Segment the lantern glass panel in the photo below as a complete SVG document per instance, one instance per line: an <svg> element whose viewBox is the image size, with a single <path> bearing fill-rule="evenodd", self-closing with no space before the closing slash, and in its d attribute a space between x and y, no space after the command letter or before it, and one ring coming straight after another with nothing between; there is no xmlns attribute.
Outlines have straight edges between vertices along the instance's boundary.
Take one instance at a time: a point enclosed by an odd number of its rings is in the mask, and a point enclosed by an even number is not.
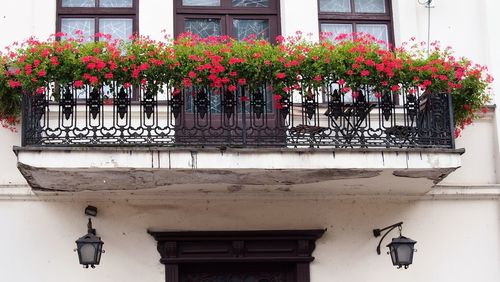
<svg viewBox="0 0 500 282"><path fill-rule="evenodd" d="M398 260L399 260L399 264L405 265L410 264L412 259L413 251L412 245L406 244L399 244L401 245L396 245Z"/></svg>
<svg viewBox="0 0 500 282"><path fill-rule="evenodd" d="M390 245L389 247L390 251L391 259L393 263L393 265L397 265L398 261L396 260L398 260L396 251L396 247L394 245Z"/></svg>
<svg viewBox="0 0 500 282"><path fill-rule="evenodd" d="M80 249L81 263L84 264L93 264L95 263L96 253L96 246L93 245L95 244L90 243L86 243L82 245Z"/></svg>

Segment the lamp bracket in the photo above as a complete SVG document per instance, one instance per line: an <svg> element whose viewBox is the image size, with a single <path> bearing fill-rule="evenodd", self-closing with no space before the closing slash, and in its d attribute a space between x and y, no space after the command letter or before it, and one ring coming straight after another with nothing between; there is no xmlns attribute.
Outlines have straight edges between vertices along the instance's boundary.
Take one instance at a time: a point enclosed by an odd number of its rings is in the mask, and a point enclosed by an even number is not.
<svg viewBox="0 0 500 282"><path fill-rule="evenodd" d="M373 233L374 237L378 237L381 235L382 231L388 230L382 237L379 242L376 250L378 255L381 255L380 246L383 240L394 228L399 227L400 231L402 228L402 226L403 222L399 222L398 223L379 229L373 229Z"/></svg>
<svg viewBox="0 0 500 282"><path fill-rule="evenodd" d="M94 235L96 235L96 229L92 228L92 224L91 219L90 217L87 225L88 227L88 233L90 233Z"/></svg>
<svg viewBox="0 0 500 282"><path fill-rule="evenodd" d="M91 216L95 217L97 214L97 208L94 206L89 205L89 206L86 207L84 213L85 211L85 215Z"/></svg>

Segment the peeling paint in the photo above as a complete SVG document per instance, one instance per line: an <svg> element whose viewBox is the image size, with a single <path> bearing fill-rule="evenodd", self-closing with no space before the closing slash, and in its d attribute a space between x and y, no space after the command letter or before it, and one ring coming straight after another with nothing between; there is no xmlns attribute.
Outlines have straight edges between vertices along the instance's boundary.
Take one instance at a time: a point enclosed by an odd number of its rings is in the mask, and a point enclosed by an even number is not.
<svg viewBox="0 0 500 282"><path fill-rule="evenodd" d="M426 178L433 181L435 185L436 184L440 182L442 180L448 175L452 172L456 170L456 168L440 168L442 169L424 170L409 169L407 170L397 170L393 172L393 175L397 177L416 178Z"/></svg>
<svg viewBox="0 0 500 282"><path fill-rule="evenodd" d="M179 169L175 170L167 169L101 169L92 168L80 169L50 169L33 167L19 163L19 168L33 189L38 190L83 191L132 190L149 189L174 185L219 184L225 183L231 185L226 189L230 192L240 191L245 185L299 185L338 180L372 178L381 175L381 170L341 169L293 170L231 170L199 169Z"/></svg>

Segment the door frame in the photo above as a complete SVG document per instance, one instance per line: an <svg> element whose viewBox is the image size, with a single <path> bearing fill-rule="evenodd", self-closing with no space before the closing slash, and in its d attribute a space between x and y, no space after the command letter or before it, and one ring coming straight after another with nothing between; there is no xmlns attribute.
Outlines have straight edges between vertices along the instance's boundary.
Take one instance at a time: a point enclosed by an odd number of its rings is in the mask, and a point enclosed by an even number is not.
<svg viewBox="0 0 500 282"><path fill-rule="evenodd" d="M276 230L254 231L190 231L176 232L147 230L157 241L157 249L161 256L160 262L165 265L165 282L179 282L180 276L180 266L198 263L282 263L291 264L294 269L296 282L310 282L310 274L309 265L314 259L312 253L315 248L315 243L324 233L327 229L317 229L313 230Z"/></svg>

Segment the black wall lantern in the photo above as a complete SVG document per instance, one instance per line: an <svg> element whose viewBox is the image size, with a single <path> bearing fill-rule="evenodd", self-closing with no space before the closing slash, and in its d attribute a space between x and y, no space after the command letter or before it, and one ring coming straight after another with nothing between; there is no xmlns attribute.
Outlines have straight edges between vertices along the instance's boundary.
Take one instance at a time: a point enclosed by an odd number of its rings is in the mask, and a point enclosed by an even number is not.
<svg viewBox="0 0 500 282"><path fill-rule="evenodd" d="M90 267L95 268L95 265L99 265L101 256L101 254L105 252L102 250L103 242L100 237L96 236L96 230L92 228L91 218L89 218L87 228L88 226L88 230L87 234L81 237L76 241L77 247L76 251L77 251L80 264L86 268ZM92 206L88 206L85 210L85 214L91 216L95 216L97 213L97 208Z"/></svg>
<svg viewBox="0 0 500 282"><path fill-rule="evenodd" d="M382 231L388 230L381 238L376 250L378 255L381 255L380 247L383 240L392 230L398 227L400 236L391 240L393 241L386 246L390 249L388 253L391 255L392 262L394 266L398 266L399 269L403 267L406 269L412 264L413 260L413 254L415 251L414 246L417 242L409 238L405 237L401 235L403 221L380 229L374 229L373 233L375 237L379 237Z"/></svg>

